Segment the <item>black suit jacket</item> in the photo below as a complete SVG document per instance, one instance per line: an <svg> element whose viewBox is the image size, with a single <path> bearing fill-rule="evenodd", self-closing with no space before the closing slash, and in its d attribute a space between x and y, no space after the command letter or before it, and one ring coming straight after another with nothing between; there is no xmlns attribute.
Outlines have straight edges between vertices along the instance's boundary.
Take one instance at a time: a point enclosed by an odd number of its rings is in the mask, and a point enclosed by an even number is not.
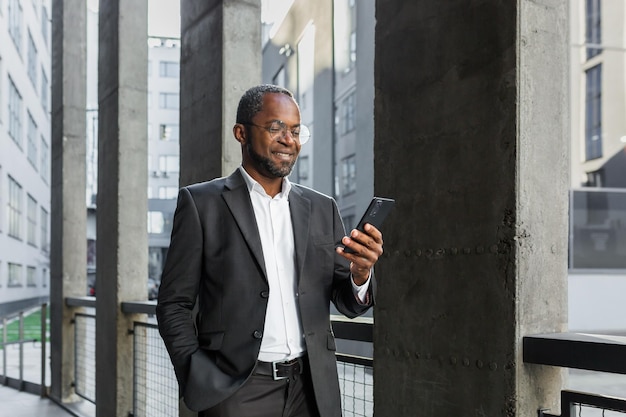
<svg viewBox="0 0 626 417"><path fill-rule="evenodd" d="M264 328L265 313L270 289L267 281L261 243L248 189L238 169L231 176L182 188L179 193L170 246L162 277L157 306L157 316L160 332L170 355L185 402L190 409L199 411L216 405L235 391L251 373L257 360ZM334 199L294 183L288 197L294 233L300 313L317 403L322 417L341 417L340 398L335 357L335 341L330 322L330 301L347 317L357 317L370 307L358 304L352 290L348 261L335 253L335 245L346 235ZM373 302L376 284L373 276L370 285L370 306ZM198 309L195 325L191 314L197 300Z"/></svg>

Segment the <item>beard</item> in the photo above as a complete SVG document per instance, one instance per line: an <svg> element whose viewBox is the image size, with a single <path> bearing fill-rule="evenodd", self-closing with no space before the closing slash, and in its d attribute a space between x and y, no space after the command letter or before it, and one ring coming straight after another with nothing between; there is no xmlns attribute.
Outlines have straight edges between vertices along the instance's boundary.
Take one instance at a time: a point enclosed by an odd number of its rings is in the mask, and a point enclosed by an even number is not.
<svg viewBox="0 0 626 417"><path fill-rule="evenodd" d="M285 177L290 174L295 163L296 159L290 162L284 162L277 164L270 159L259 154L255 152L250 141L246 142L246 148L248 153L252 160L256 162L260 168L264 170L267 173L276 178L281 178Z"/></svg>

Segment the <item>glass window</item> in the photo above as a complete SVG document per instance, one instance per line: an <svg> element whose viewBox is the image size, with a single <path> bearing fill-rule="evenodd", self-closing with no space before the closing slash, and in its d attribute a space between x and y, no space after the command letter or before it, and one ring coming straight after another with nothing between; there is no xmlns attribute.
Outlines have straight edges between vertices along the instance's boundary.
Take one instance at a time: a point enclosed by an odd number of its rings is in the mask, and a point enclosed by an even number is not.
<svg viewBox="0 0 626 417"><path fill-rule="evenodd" d="M8 189L9 193L9 197L7 206L9 223L8 228L8 235L18 239L22 239L22 228L21 228L23 208L22 195L22 188L10 175L8 178L9 184Z"/></svg>
<svg viewBox="0 0 626 417"><path fill-rule="evenodd" d="M41 206L40 213L40 245L41 249L44 253L48 253L49 249L49 243L48 245L49 240L48 231L48 221L49 215L47 211Z"/></svg>
<svg viewBox="0 0 626 417"><path fill-rule="evenodd" d="M162 234L164 230L164 217L162 212L156 211L149 211L148 214L148 234Z"/></svg>
<svg viewBox="0 0 626 417"><path fill-rule="evenodd" d="M44 70L42 66L41 71L41 91L40 98L42 107L45 113L48 113L49 109L48 104L49 88L49 82Z"/></svg>
<svg viewBox="0 0 626 417"><path fill-rule="evenodd" d="M27 73L30 80L37 93L37 79L38 59L38 55L36 47L30 32L28 34L28 62Z"/></svg>
<svg viewBox="0 0 626 417"><path fill-rule="evenodd" d="M306 180L309 178L310 166L309 157L305 155L306 156L301 156L298 160L298 179L301 180Z"/></svg>
<svg viewBox="0 0 626 417"><path fill-rule="evenodd" d="M90 268L94 268L95 270L96 264L96 257L97 243L95 239L88 239L87 242L87 266Z"/></svg>
<svg viewBox="0 0 626 417"><path fill-rule="evenodd" d="M356 191L356 157L354 154L343 159L341 164L342 168L342 194L345 195L353 193Z"/></svg>
<svg viewBox="0 0 626 417"><path fill-rule="evenodd" d="M602 28L601 21L601 0L586 0L586 39L587 47L586 51L588 60L602 52L601 44L602 40L601 33Z"/></svg>
<svg viewBox="0 0 626 417"><path fill-rule="evenodd" d="M9 104L8 108L9 112L9 135L21 150L22 146L22 120L21 116L22 108L22 97L10 76L9 79Z"/></svg>
<svg viewBox="0 0 626 417"><path fill-rule="evenodd" d="M4 83L0 81L0 103L3 103L3 99ZM1 55L0 57L0 74L4 73L3 72L3 63ZM0 111L0 124L2 123L3 117L3 111ZM2 6L2 0L0 0L0 9ZM1 11L0 14L1 16Z"/></svg>
<svg viewBox="0 0 626 417"><path fill-rule="evenodd" d="M349 49L350 64L350 68L354 67L356 63L356 56L357 50L356 52L357 44L356 31L353 31L350 35L350 40L349 44L350 50Z"/></svg>
<svg viewBox="0 0 626 417"><path fill-rule="evenodd" d="M37 245L36 239L37 223L37 202L29 193L27 196L27 243L33 246Z"/></svg>
<svg viewBox="0 0 626 417"><path fill-rule="evenodd" d="M179 125L175 124L161 124L159 129L160 133L160 140L167 141L179 141Z"/></svg>
<svg viewBox="0 0 626 417"><path fill-rule="evenodd" d="M46 141L43 136L41 136L40 143L40 150L41 148L40 156L40 175L46 184L48 184L50 172L49 159L49 147Z"/></svg>
<svg viewBox="0 0 626 417"><path fill-rule="evenodd" d="M577 269L626 269L626 190L618 189L604 190L599 188L593 189L586 188L581 190L573 190L571 199L572 205L570 212L570 229L571 233L570 242L570 268Z"/></svg>
<svg viewBox="0 0 626 417"><path fill-rule="evenodd" d="M22 287L22 265L13 263L8 263L8 274L7 287Z"/></svg>
<svg viewBox="0 0 626 417"><path fill-rule="evenodd" d="M159 187L159 199L176 199L178 195L178 188L169 186L167 187Z"/></svg>
<svg viewBox="0 0 626 417"><path fill-rule="evenodd" d="M159 73L160 77L173 78L179 78L179 63L171 61L159 61Z"/></svg>
<svg viewBox="0 0 626 417"><path fill-rule="evenodd" d="M43 287L47 287L49 279L49 270L46 268L42 268L41 279L41 286Z"/></svg>
<svg viewBox="0 0 626 417"><path fill-rule="evenodd" d="M42 6L41 28L42 35L45 43L46 47L48 47L49 41L49 18L46 6Z"/></svg>
<svg viewBox="0 0 626 417"><path fill-rule="evenodd" d="M160 155L159 158L159 170L165 175L169 173L179 173L179 160L178 156L174 155Z"/></svg>
<svg viewBox="0 0 626 417"><path fill-rule="evenodd" d="M586 155L586 160L596 159L602 157L602 65L597 65L586 71L586 90L585 113L585 133Z"/></svg>
<svg viewBox="0 0 626 417"><path fill-rule="evenodd" d="M356 122L355 121L356 116L355 93L351 93L343 102L343 115L342 134L346 134L350 132L355 129Z"/></svg>
<svg viewBox="0 0 626 417"><path fill-rule="evenodd" d="M179 93L159 93L159 107L163 109L179 109Z"/></svg>
<svg viewBox="0 0 626 417"><path fill-rule="evenodd" d="M19 0L9 0L8 8L9 26L9 34L12 39L19 54L21 55L22 22L22 8Z"/></svg>
<svg viewBox="0 0 626 417"><path fill-rule="evenodd" d="M36 281L37 271L35 267L29 266L27 268L27 276L26 274L27 282L27 286L30 287L36 287L37 285Z"/></svg>
<svg viewBox="0 0 626 417"><path fill-rule="evenodd" d="M30 112L27 112L28 116L27 145L27 157L30 163L36 170L38 169L37 148L37 126Z"/></svg>

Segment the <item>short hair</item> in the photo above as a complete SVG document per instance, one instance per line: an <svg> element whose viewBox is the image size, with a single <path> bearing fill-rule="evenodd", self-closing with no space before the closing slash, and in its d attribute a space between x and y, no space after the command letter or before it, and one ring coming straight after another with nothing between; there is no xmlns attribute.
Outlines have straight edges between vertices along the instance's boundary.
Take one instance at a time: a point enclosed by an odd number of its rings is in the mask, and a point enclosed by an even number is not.
<svg viewBox="0 0 626 417"><path fill-rule="evenodd" d="M279 86L268 84L263 84L251 88L246 91L241 98L238 105L236 119L236 123L250 123L252 119L258 112L262 110L264 95L268 93L277 93L284 94L293 99L294 97L291 91Z"/></svg>

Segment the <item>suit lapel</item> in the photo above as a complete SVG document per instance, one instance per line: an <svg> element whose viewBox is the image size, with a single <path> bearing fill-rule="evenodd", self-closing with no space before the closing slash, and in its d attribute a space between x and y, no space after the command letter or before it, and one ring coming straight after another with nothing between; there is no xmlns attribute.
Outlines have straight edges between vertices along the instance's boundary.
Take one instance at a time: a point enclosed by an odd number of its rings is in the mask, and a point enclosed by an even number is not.
<svg viewBox="0 0 626 417"><path fill-rule="evenodd" d="M266 269L262 250L262 246L248 189L243 178L238 170L237 170L226 179L225 188L222 195L241 231L250 249L261 268L267 280Z"/></svg>
<svg viewBox="0 0 626 417"><path fill-rule="evenodd" d="M292 225L294 233L294 240L296 256L296 268L298 281L302 273L309 236L311 207L310 206L310 200L302 196L301 191L297 186L292 186L289 198L289 202L292 221Z"/></svg>

